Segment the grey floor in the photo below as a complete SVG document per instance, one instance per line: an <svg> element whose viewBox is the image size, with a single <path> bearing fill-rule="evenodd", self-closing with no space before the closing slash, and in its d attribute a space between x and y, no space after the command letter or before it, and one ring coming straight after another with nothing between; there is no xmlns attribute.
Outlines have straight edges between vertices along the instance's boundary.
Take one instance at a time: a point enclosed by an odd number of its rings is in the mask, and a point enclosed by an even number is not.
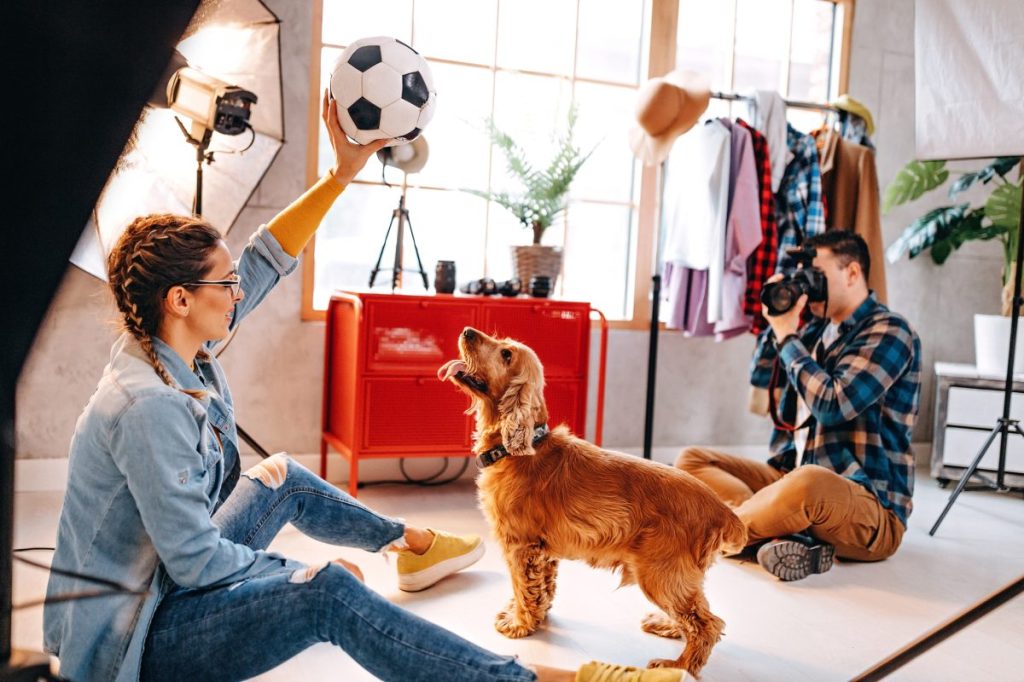
<svg viewBox="0 0 1024 682"><path fill-rule="evenodd" d="M926 534L949 496L921 469L918 473L914 512L900 552L880 564L839 563L831 572L796 583L782 584L751 563L722 559L708 573L706 586L711 607L728 625L703 674L705 682L785 680L847 680L914 638L1024 573L1024 500L1019 496L976 491L963 494L934 538ZM681 645L640 632L639 621L651 608L636 587L617 588L616 578L574 562L562 562L557 594L547 627L526 640L506 640L493 629L491 620L510 595L507 573L494 543L488 537L488 552L476 566L418 594L401 593L396 586L394 561L355 550L327 546L305 537L289 525L271 548L309 562L342 556L359 564L370 586L394 602L485 647L535 663L571 668L594 658L642 666L652 657L677 657ZM894 680L1024 680L1024 596L1020 596L890 676ZM386 487L366 489L360 499L382 512L405 518L412 524L487 535L486 523L477 509L473 484L466 481L439 488L417 489ZM357 681L374 679L337 648L320 644L258 678L263 681L322 679ZM16 499L15 546L53 545L61 493L17 493ZM14 647L39 650L41 640L41 607L15 611ZM15 604L41 597L45 589L44 572L18 565L14 577ZM672 448L655 455L667 461Z"/></svg>

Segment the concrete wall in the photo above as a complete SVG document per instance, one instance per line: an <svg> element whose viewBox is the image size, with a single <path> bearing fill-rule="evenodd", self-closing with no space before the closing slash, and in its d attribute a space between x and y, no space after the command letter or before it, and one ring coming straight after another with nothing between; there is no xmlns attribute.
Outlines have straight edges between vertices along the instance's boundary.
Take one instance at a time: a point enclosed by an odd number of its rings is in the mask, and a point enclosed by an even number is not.
<svg viewBox="0 0 1024 682"><path fill-rule="evenodd" d="M313 454L319 447L323 324L299 321L301 281L298 275L286 280L246 324L221 359L231 379L240 423L268 449ZM64 458L75 420L94 389L113 339L113 309L102 283L71 266L68 271L21 378L17 398L18 458ZM747 413L747 367L754 340L745 338L721 344L665 332L660 336L654 439L659 446L705 443L766 444L770 424ZM941 268L924 259L887 266L891 306L908 317L920 333L924 348L924 393L915 440L930 440L934 360L971 362L973 358L972 315L976 312L998 312L1000 252L995 244L968 244ZM883 188L913 154L913 0L861 0L857 2L849 91L875 113L878 172ZM254 229L284 207L304 188L308 123L311 14L308 4L271 0L267 3L282 19L287 144L228 238L229 245L236 254ZM604 443L613 446L636 446L642 443L648 333L616 330L610 340ZM891 242L908 222L942 200L942 193L895 211L883 221L885 243ZM265 362L268 355L288 361Z"/></svg>

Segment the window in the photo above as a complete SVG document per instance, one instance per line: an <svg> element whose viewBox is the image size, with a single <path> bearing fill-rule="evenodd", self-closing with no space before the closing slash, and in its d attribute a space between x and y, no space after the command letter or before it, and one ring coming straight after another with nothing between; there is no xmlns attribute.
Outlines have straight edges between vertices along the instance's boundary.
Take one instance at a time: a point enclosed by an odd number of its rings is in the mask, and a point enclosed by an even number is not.
<svg viewBox="0 0 1024 682"><path fill-rule="evenodd" d="M425 132L431 155L422 172L407 176L372 159L328 215L306 253L303 313L307 319L320 318L334 289L367 287L374 264L382 258L374 289L390 290L394 251L394 227L385 247L385 235L404 189L415 242L429 281L437 260L454 260L459 284L485 276L501 281L512 275L510 246L529 243L532 235L506 210L460 190L503 188L509 183L502 155L491 148L483 123L489 116L541 162L551 133L564 128L570 103L578 103L577 143L596 149L573 184L564 218L546 231L542 243L566 247L559 297L592 302L617 326L646 327L649 312L647 302L655 226L654 190L658 174L634 161L627 144L627 132L633 125L635 90L648 74L664 72L674 64L708 73L715 89L729 91L751 87L779 90L789 98L823 101L839 89L837 58L843 5L826 0L731 0L715 3L677 0L516 0L387 0L371 4L342 0L321 0L320 43L313 45L320 68L315 106L337 58L349 42L369 35L391 35L412 45L430 62L439 95L437 113ZM402 292L423 292L412 242L406 232ZM326 171L331 151L322 125L316 125L317 176ZM795 110L790 114L798 128L810 128L817 113ZM713 101L709 114L731 114L730 103Z"/></svg>

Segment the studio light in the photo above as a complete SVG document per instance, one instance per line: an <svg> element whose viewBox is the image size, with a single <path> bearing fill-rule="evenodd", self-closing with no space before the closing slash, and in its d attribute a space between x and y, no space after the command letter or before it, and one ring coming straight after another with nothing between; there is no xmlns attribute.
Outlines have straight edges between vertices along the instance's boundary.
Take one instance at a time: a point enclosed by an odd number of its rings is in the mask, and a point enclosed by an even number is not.
<svg viewBox="0 0 1024 682"><path fill-rule="evenodd" d="M252 92L225 82L191 67L183 67L172 75L167 86L167 103L173 111L189 118L192 122L191 137L200 140L208 131L237 136L248 129L253 104L257 103L257 96Z"/></svg>

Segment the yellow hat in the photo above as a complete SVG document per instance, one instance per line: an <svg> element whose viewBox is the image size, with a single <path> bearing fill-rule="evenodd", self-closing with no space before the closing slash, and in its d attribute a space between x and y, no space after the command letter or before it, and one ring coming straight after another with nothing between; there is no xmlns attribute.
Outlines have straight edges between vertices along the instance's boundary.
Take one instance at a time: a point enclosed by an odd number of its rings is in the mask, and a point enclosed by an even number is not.
<svg viewBox="0 0 1024 682"><path fill-rule="evenodd" d="M868 136L873 135L874 129L874 124L872 116L870 112L864 104L846 94L844 94L830 102L830 105L844 111L860 116L866 122L866 129Z"/></svg>

